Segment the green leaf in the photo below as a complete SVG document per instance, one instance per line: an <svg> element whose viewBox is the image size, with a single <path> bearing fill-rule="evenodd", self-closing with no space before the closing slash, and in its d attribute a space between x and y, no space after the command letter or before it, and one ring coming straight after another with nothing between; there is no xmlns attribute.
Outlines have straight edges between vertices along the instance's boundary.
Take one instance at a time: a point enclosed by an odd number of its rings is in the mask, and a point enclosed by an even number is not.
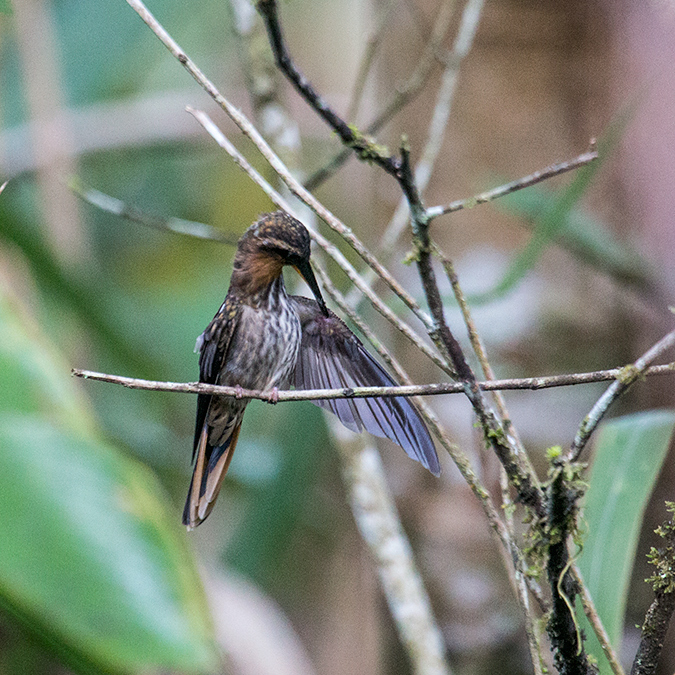
<svg viewBox="0 0 675 675"><path fill-rule="evenodd" d="M203 593L174 510L169 508L156 477L144 466L121 455L106 444L61 430L33 415L13 415L0 413L0 542L0 602L80 672L137 673L176 670L187 673L213 673L217 665Z"/></svg>
<svg viewBox="0 0 675 675"><path fill-rule="evenodd" d="M90 436L94 433L95 425L87 401L71 377L65 360L44 337L36 324L19 306L8 297L0 296L0 382L11 382L21 386L0 387L0 411L43 413L74 431Z"/></svg>
<svg viewBox="0 0 675 675"><path fill-rule="evenodd" d="M590 478L590 484L585 500L584 517L587 524L588 534L578 563L583 577L614 648L619 650L621 640L628 587L644 512L668 449L675 424L675 411L650 411L622 417L604 424L599 431ZM601 665L601 673L610 672L599 644L584 617L582 622L589 637L587 647Z"/></svg>

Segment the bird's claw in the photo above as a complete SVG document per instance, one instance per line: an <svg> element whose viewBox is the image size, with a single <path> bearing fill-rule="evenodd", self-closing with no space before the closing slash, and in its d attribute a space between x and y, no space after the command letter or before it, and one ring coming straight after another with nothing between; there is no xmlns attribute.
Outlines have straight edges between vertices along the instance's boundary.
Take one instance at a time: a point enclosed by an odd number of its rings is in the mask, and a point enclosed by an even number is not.
<svg viewBox="0 0 675 675"><path fill-rule="evenodd" d="M269 395L268 399L269 403L274 404L278 403L279 399L279 394L278 387L274 386L276 387L273 387Z"/></svg>
<svg viewBox="0 0 675 675"><path fill-rule="evenodd" d="M235 385L235 395L236 399L242 399L243 397L243 388L239 384Z"/></svg>

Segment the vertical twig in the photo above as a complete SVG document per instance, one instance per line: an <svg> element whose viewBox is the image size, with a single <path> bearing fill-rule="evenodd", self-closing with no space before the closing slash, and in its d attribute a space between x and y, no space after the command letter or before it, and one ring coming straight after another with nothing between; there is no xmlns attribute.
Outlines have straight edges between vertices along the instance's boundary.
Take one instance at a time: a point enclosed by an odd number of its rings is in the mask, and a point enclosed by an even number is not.
<svg viewBox="0 0 675 675"><path fill-rule="evenodd" d="M657 567L655 574L646 581L653 583L655 597L647 613L642 629L641 641L632 666L631 675L654 675L665 640L671 618L675 612L675 502L667 502L666 506L671 515L670 521L656 529L656 533L663 538L663 544L659 549L652 548L648 556L649 562Z"/></svg>

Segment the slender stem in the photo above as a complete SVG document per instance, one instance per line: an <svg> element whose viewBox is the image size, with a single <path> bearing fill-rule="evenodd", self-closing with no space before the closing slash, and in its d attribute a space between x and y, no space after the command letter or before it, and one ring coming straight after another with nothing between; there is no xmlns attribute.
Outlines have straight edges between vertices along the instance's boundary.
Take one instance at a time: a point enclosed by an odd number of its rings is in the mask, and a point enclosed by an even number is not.
<svg viewBox="0 0 675 675"><path fill-rule="evenodd" d="M653 362L657 358L664 352L675 344L675 329L665 336L640 357L635 363L622 369L615 380L596 403L580 425L567 457L567 461L576 461L587 443L591 435L612 404L636 382Z"/></svg>
<svg viewBox="0 0 675 675"><path fill-rule="evenodd" d="M619 658L611 644L608 634L596 609L592 598L581 576L580 571L576 565L572 565L571 569L571 573L577 584L579 589L579 594L584 612L591 625L614 675L625 675L624 671L620 663Z"/></svg>
<svg viewBox="0 0 675 675"><path fill-rule="evenodd" d="M582 154L571 160L553 164L541 170L519 179L484 192L467 199L453 201L446 205L427 208L426 213L430 220L442 215L473 207L477 205L486 203L505 196L580 167L595 161L599 156L593 146L589 151Z"/></svg>
<svg viewBox="0 0 675 675"><path fill-rule="evenodd" d="M410 385L391 387L366 387L312 390L291 390L278 392L278 401L374 397L429 396L464 393L466 386L462 383L436 383L421 385ZM252 390L241 390L230 387L200 383L179 383L147 380L102 373L81 369L73 369L72 374L81 378L114 383L133 389L190 393L206 393L264 400L269 401L271 397L271 392ZM531 378L492 380L475 383L482 391L512 390L537 390L547 388L585 384L612 380L616 378L623 369L614 369L593 372ZM675 375L675 362L671 363L652 367L644 372L642 376ZM346 303L341 309L350 309Z"/></svg>
<svg viewBox="0 0 675 675"><path fill-rule="evenodd" d="M441 261L452 288L454 295L462 314L467 330L470 342L481 366L485 379L489 381L495 379L494 373L489 363L485 347L479 335L468 304L452 262L435 243L434 251ZM534 485L539 486L537 475L531 463L520 438L511 421L504 399L499 392L499 390L495 390L494 399L497 410L506 433L512 438L514 444L521 456ZM502 493L507 496L506 492Z"/></svg>
<svg viewBox="0 0 675 675"><path fill-rule="evenodd" d="M479 335L469 307L461 287L452 261L434 244L434 251L441 260L461 311L473 350L480 363L484 377L489 381L495 379L494 373L488 359L485 347ZM516 594L524 613L526 635L532 664L535 675L542 675L539 638L536 621L533 613L524 576L517 566L513 570L513 578ZM526 460L530 474L533 478L533 483L539 487L536 475L522 444L511 423L504 399L499 391L495 391L493 395L498 413L507 432L511 434L521 454ZM506 527L512 539L516 537L512 503L507 473L502 467L500 473L500 484Z"/></svg>

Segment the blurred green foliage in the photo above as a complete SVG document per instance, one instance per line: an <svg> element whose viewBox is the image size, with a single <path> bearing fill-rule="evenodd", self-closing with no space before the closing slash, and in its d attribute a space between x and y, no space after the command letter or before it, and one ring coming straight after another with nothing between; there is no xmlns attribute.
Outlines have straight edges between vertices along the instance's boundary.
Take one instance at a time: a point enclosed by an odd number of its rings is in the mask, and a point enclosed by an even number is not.
<svg viewBox="0 0 675 675"><path fill-rule="evenodd" d="M136 673L153 671L212 672L216 663L206 606L179 517L188 484L195 398L138 391L71 380L70 365L157 379L195 380L198 372L194 343L221 303L227 287L232 248L142 228L78 203L81 227L88 250L86 257L65 264L51 248L42 215L51 205L32 173L14 175L0 201L0 272L7 262L11 290L0 299L0 502L6 513L1 526L0 601L6 626L16 621L41 647L20 637L6 639L11 655L0 659L0 674L50 671L50 664L37 656L45 646L78 672ZM294 533L303 528L322 547L331 545L317 533L328 519L314 490L329 452L321 412L311 404L251 407L221 502L207 525L211 551L267 589L304 585L303 564L290 565ZM102 149L78 157L78 173L85 182L156 213L209 222L238 236L270 202L217 149L178 138ZM71 109L103 114L102 104L121 106L163 90L200 92L126 4L69 0L49 5L63 76L64 97ZM169 29L180 24L182 43L201 64L228 78L237 70L222 67L234 59L227 3L203 3L199 11L174 0L157 9ZM3 129L20 132L27 115L25 79L9 17L0 24L0 85ZM170 502L157 480L155 471L170 494Z"/></svg>
<svg viewBox="0 0 675 675"><path fill-rule="evenodd" d="M599 430L595 445L595 453L583 513L583 519L587 533L578 564L584 580L612 644L616 650L620 651L628 589L644 515L651 493L669 448L675 426L675 412L662 410L639 413L618 418L604 424ZM597 658L602 674L611 673L601 647L587 621L579 612L581 622L588 637L588 650Z"/></svg>

